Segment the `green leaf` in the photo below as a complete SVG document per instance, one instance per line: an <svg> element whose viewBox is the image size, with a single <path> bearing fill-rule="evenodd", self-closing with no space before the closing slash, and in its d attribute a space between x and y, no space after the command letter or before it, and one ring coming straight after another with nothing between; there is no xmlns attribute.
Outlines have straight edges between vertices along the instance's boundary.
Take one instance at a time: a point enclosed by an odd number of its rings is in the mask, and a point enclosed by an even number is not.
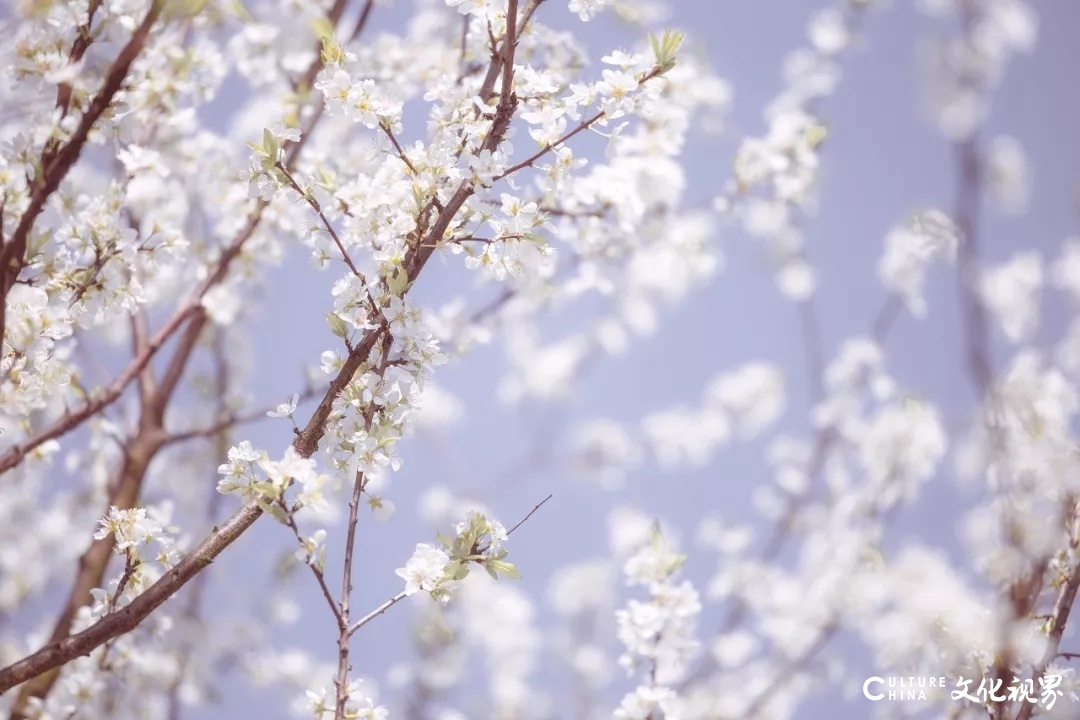
<svg viewBox="0 0 1080 720"><path fill-rule="evenodd" d="M510 579L520 579L521 575L515 566L511 563L506 562L499 560L491 559L484 565L490 574L497 579L496 572L500 573L504 576Z"/></svg>
<svg viewBox="0 0 1080 720"><path fill-rule="evenodd" d="M334 24L325 16L313 20L311 26L314 31L321 41L321 58L324 65L340 64L344 59L344 53L336 39Z"/></svg>
<svg viewBox="0 0 1080 720"><path fill-rule="evenodd" d="M263 146L267 154L272 160L276 161L279 154L279 147L277 139L269 129L264 128L263 135Z"/></svg>
<svg viewBox="0 0 1080 720"><path fill-rule="evenodd" d="M828 130L826 126L820 123L812 125L806 131L805 139L810 148L815 149L821 145L827 138L828 134Z"/></svg>
<svg viewBox="0 0 1080 720"><path fill-rule="evenodd" d="M170 19L187 18L193 18L202 12L209 3L209 0L169 0L164 7L163 16Z"/></svg>
<svg viewBox="0 0 1080 720"><path fill-rule="evenodd" d="M268 503L259 499L258 504L259 508L264 512L272 516L285 526L287 523L287 519L284 512L280 506Z"/></svg>
<svg viewBox="0 0 1080 720"><path fill-rule="evenodd" d="M316 35L321 41L325 42L329 40L334 40L335 29L328 17L324 16L314 18L311 22L311 26Z"/></svg>
<svg viewBox="0 0 1080 720"><path fill-rule="evenodd" d="M410 284L408 280L408 273L402 268L398 267L393 269L392 274L386 278L387 286L390 291L394 296L401 297L407 290Z"/></svg>
<svg viewBox="0 0 1080 720"><path fill-rule="evenodd" d="M650 34L650 42L654 55L656 65L664 72L670 70L676 63L678 51L685 37L685 33L666 30L658 41L654 35Z"/></svg>
<svg viewBox="0 0 1080 720"><path fill-rule="evenodd" d="M227 0L224 4L224 9L230 14L246 22L253 22L254 19L244 6L240 0Z"/></svg>
<svg viewBox="0 0 1080 720"><path fill-rule="evenodd" d="M250 489L256 493L272 499L276 496L276 490L273 484L270 482L264 480L262 481L254 481L250 483Z"/></svg>
<svg viewBox="0 0 1080 720"><path fill-rule="evenodd" d="M345 321L335 313L327 313L326 318L332 332L335 336L345 339L348 334L348 327Z"/></svg>

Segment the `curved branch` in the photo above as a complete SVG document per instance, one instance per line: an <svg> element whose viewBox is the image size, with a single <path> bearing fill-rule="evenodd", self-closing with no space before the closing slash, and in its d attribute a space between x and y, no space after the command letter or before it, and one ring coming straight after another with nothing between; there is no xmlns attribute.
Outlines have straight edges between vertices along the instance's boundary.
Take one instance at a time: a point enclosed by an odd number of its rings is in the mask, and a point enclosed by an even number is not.
<svg viewBox="0 0 1080 720"><path fill-rule="evenodd" d="M249 502L218 527L178 564L126 607L105 617L82 632L51 643L34 653L0 671L0 694L28 680L56 669L118 636L131 631L145 618L175 594L245 532L263 513L256 502ZM370 331L349 355L307 424L293 442L293 446L305 459L313 454L326 430L326 425L334 400L345 388L368 355L383 331L380 327Z"/></svg>
<svg viewBox="0 0 1080 720"><path fill-rule="evenodd" d="M136 29L112 65L101 89L90 104L69 141L54 153L42 153L41 175L35 180L29 203L10 239L0 248L0 344L5 334L6 298L24 264L28 240L35 222L48 200L77 161L93 127L109 107L120 89L133 63L144 47L153 26L160 16L164 6L164 0L154 0L142 22Z"/></svg>

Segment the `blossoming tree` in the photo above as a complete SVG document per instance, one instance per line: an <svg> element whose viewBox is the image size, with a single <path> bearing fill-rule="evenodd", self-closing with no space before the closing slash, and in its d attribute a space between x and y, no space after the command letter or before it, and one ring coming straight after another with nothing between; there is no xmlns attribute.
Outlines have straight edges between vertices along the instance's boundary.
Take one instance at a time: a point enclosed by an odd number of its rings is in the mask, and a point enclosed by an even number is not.
<svg viewBox="0 0 1080 720"><path fill-rule="evenodd" d="M1027 199L1023 148L1012 138L984 132L1007 61L1034 46L1036 18L1027 0L922 0L935 28L927 48L933 121L952 149L955 193L887 229L876 272L888 298L870 326L850 330L833 352L820 341L817 269L801 241L828 158L827 104L877 2L841 0L812 14L805 47L790 54L762 135L738 136L733 164L713 167L707 207L687 201L686 147L695 128L721 125L733 91L695 51L704 33L666 31L654 0L314 0L22 0L9 6L0 43L5 73L0 161L0 711L19 719L213 716L222 696L254 697L254 689L218 677L282 686L280 713L322 718L614 718L634 720L797 717L821 686L852 694L879 675L969 680L958 689L914 683L891 716L1070 717L1074 683L1064 639L1080 581L1080 468L1073 438L1080 325L1073 323L1049 351L1039 330L1044 257L1025 249L996 267L980 256L982 198L1021 212ZM517 478L534 496L507 525L495 518L495 497L420 478L420 511L431 528L396 565L395 591L373 606L360 605L356 586L384 585L356 567L381 549L380 528L395 523L396 472L432 427L458 423L457 401L439 382L441 366L469 366L482 346L503 345L507 370L498 392L509 403L538 406L583 392L589 366L646 341L666 310L722 269L713 237L726 229L760 239L779 293L801 316L812 396L806 417L789 418L785 364L752 358L716 372L697 407L677 406L619 422L601 407L532 454ZM752 479L764 518L750 523L708 514L698 530L699 545L721 558L717 572L700 578L678 528L644 508L614 507L606 558L579 551L574 532L529 532L547 514L559 515L558 488L529 481L529 466L563 452L562 468L615 494L646 461L664 471L708 463L733 437L764 448L773 477ZM932 312L923 286L933 265L956 275L966 369L979 397L961 418L890 374L886 343L897 322ZM292 330L272 323L255 337L251 304L262 293L285 299L326 331L324 344L300 348L310 367L282 401L263 406L250 386L252 361L292 344ZM894 517L919 500L926 481L956 476L979 488L967 512L965 549L895 542ZM270 610L239 619L210 599L208 584L231 557L275 563ZM281 653L270 628L299 608L280 598L302 583L322 621L295 652ZM410 659L366 651L361 675L356 652L381 617L402 613L415 619ZM526 545L557 559L544 618L515 581L530 574ZM299 298L273 281L276 266L300 261L321 272L323 296ZM1080 297L1080 241L1068 241L1052 265L1053 281L1075 308ZM610 15L625 20L637 44L604 48L587 24ZM456 272L469 292L430 299L423 287ZM263 442L256 421L291 429L290 442Z"/></svg>

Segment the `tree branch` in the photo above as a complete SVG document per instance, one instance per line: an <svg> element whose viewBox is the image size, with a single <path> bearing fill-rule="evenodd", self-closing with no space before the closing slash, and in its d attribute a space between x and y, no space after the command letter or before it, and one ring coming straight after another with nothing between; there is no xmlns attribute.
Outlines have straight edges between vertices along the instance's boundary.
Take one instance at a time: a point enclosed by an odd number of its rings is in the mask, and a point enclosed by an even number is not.
<svg viewBox="0 0 1080 720"><path fill-rule="evenodd" d="M141 621L177 592L242 535L262 514L259 504L253 501L246 504L215 530L171 570L124 608L107 616L80 633L51 642L36 652L0 671L0 694L32 678L55 669L79 656L87 654L100 645L135 628ZM344 389L365 360L384 330L380 329L370 330L349 355L304 429L296 437L292 445L303 458L311 457L324 433L334 400Z"/></svg>
<svg viewBox="0 0 1080 720"><path fill-rule="evenodd" d="M35 222L48 200L77 161L93 127L109 107L122 85L133 63L144 47L153 26L157 21L164 7L164 0L153 0L146 15L112 65L100 90L88 107L68 142L58 152L42 154L41 175L35 178L29 203L10 238L0 250L0 346L5 335L6 299L26 260L27 243Z"/></svg>
<svg viewBox="0 0 1080 720"><path fill-rule="evenodd" d="M207 319L200 301L207 291L225 279L228 268L258 227L268 203L261 199L249 216L245 225L223 252L214 269L193 294L146 344L145 348L100 395L76 410L69 411L47 428L10 448L0 456L0 474L18 465L26 455L44 443L67 434L117 400L126 388L148 364L160 349L187 321L192 320L179 347L187 352L175 352L165 373L169 396L178 381ZM320 101L303 129L300 141L290 144L286 150L286 167L292 167L322 114L324 104ZM298 85L310 86L323 66L319 53ZM372 0L368 0L352 33L352 39L356 38L365 26L372 7ZM340 19L348 0L337 0L329 15L336 20ZM3 329L0 316L0 336ZM0 315L3 309L0 303Z"/></svg>

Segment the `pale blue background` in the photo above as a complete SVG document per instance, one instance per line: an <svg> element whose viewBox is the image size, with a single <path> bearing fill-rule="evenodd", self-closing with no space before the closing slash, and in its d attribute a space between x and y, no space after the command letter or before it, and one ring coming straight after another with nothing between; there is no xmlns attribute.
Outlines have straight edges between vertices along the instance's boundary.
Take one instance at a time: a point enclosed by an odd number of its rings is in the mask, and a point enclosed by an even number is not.
<svg viewBox="0 0 1080 720"><path fill-rule="evenodd" d="M414 501L426 485L465 472L472 484L497 488L482 498L510 525L550 491L555 498L512 539L513 558L526 576L521 585L538 601L542 621L553 617L543 601L548 573L557 566L603 552L607 538L603 517L616 498L550 464L514 484L507 480L534 442L538 426L563 445L574 420L602 415L633 423L652 410L698 402L703 384L718 371L758 358L780 362L789 374L789 410L779 428L806 435L806 366L796 308L781 299L764 267L758 243L733 228L718 239L729 264L726 272L665 317L661 331L623 358L592 363L580 396L564 407L520 412L501 406L493 389L503 372L502 351L496 344L438 371L438 381L469 403L461 426L444 439L454 446L455 466L425 438L412 439L401 447L406 463L389 492L400 511L388 525L361 528L354 607L363 611L395 593L402 584L392 573L431 532L415 516ZM915 47L930 26L906 0L895 0L867 17L855 49L844 57L840 92L821 107L831 131L825 150L819 212L805 224L809 256L822 273L818 304L824 348L829 357L844 339L867 332L884 298L875 274L885 232L912 211L929 206L951 207L954 181L950 150L920 114ZM1078 11L1074 2L1041 2L1038 51L1010 66L988 130L1018 136L1030 158L1035 186L1029 214L1016 220L991 210L984 214L985 257L999 261L1018 248L1039 248L1052 258L1064 238L1077 231L1077 182L1080 177L1080 107L1076 82ZM708 203L729 175L735 139L764 130L761 110L781 88L781 61L789 50L805 44L805 22L822 3L799 0L675 1L670 26L687 28L736 91L732 122L724 139L697 137L688 148L689 203ZM315 274L298 254L275 272L258 324L253 394L273 402L292 393L302 364L314 362L329 342L320 318L329 298L329 276ZM715 510L741 518L755 514L749 500L756 483L767 482L762 442L732 445L702 472L663 475L647 464L632 476L619 500L658 514L691 541L701 515ZM962 420L974 396L962 364L954 277L938 269L929 280L930 317L921 323L903 315L888 340L889 369L907 388L940 402L949 420ZM267 575L265 544L290 542L287 533L270 521L261 521L212 569L209 607L243 614ZM909 534L956 549L954 523L964 499L947 474L928 488L918 510L900 514L892 541ZM405 603L357 635L352 652L357 673L381 678L391 661L406 658L411 608ZM305 615L301 622L278 630L279 647L300 646L333 658L336 632L310 578L300 575L295 584ZM189 715L193 717L287 717L287 698L273 688L251 693L223 679L221 704ZM864 718L874 709L862 697L849 703L833 693L804 708L798 717ZM609 48L631 45L637 37L606 18L586 26L596 57ZM458 276L436 261L423 276L416 295L434 301L449 297ZM288 425L276 420L251 429L250 439L268 448L283 448L291 440ZM714 557L699 553L690 559L689 574L702 589L713 569ZM541 9L544 16L566 15L563 0L553 0ZM1059 336L1061 316L1052 318L1050 338ZM701 627L715 627L714 606ZM399 1L394 18L407 8Z"/></svg>

